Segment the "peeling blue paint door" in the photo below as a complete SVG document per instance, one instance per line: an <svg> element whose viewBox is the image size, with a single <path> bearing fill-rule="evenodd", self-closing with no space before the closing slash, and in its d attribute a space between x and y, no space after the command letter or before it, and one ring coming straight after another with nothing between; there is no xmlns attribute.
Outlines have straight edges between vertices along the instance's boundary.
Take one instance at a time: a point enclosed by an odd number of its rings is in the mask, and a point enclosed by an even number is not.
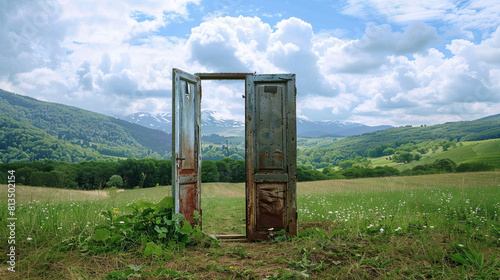
<svg viewBox="0 0 500 280"><path fill-rule="evenodd" d="M174 199L175 213L179 213L183 214L184 218L192 224L196 222L194 218L194 210L201 214L201 144L200 140L201 110L200 104L201 100L201 85L199 77L174 68L172 71L172 141L173 148L172 157L172 191ZM201 218L197 222L201 227Z"/></svg>
<svg viewBox="0 0 500 280"><path fill-rule="evenodd" d="M247 203L246 212L247 230L246 234L248 240L255 240L268 239L270 232L284 230L287 234L297 235L296 176L296 97L295 74L280 74L278 75L247 75L246 80L245 113L246 117L245 126L246 168L246 195Z"/></svg>

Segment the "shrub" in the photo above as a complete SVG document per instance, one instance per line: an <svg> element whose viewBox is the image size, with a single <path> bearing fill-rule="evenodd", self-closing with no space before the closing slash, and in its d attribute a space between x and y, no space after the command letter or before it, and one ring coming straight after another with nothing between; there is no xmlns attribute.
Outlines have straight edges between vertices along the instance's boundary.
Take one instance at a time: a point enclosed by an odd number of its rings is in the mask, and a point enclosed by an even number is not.
<svg viewBox="0 0 500 280"><path fill-rule="evenodd" d="M107 183L108 187L114 187L119 188L123 186L123 180L121 176L119 175L112 175Z"/></svg>
<svg viewBox="0 0 500 280"><path fill-rule="evenodd" d="M486 163L482 162L473 162L469 163L463 163L457 166L455 170L457 172L472 172L485 171L489 171L494 170L494 167Z"/></svg>

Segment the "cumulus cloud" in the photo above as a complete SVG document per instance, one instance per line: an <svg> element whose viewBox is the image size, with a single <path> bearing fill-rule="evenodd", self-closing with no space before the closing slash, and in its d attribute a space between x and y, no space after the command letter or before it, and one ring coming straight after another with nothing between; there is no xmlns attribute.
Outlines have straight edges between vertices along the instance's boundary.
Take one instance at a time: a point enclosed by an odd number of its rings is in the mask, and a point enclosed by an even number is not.
<svg viewBox="0 0 500 280"><path fill-rule="evenodd" d="M83 90L87 91L91 91L93 88L93 79L90 68L90 64L88 61L84 61L77 70L76 73L78 77L80 86L81 86Z"/></svg>
<svg viewBox="0 0 500 280"><path fill-rule="evenodd" d="M495 0L477 0L465 1L443 0L426 0L416 1L394 0L346 0L344 4L342 12L347 15L359 17L376 22L388 21L403 24L407 24L413 22L442 22L450 25L455 32L457 31L466 36L473 36L471 32L475 30L488 31L496 29L500 24L500 3Z"/></svg>
<svg viewBox="0 0 500 280"><path fill-rule="evenodd" d="M132 0L124 2L95 1L90 4L78 1L61 1L61 6L51 6L52 0L46 0L35 4L22 1L4 1L0 3L0 36L13 39L0 41L0 87L16 92L109 114L122 115L139 111L171 112L171 69L175 67L191 72L228 72L297 73L297 107L299 114L313 120L330 119L361 122L374 125L381 124L431 123L476 118L488 113L499 113L495 107L500 101L500 27L484 32L484 38L473 40L469 38L446 41L446 49L435 46L443 40L442 29L437 29L429 21L438 19L463 31L473 27L453 23L467 14L470 25L475 16L470 12L473 8L484 15L496 10L473 0L459 7L446 1L422 1L414 3L397 1L349 0L343 13L370 18L371 9L389 21L370 20L363 33L353 38L345 38L337 32L317 31L311 23L295 17L282 19L271 25L266 17L229 16L223 17L211 16L195 26L185 39L158 33L174 21L189 20L189 5L198 5L200 1L169 1L154 3ZM242 118L244 83L204 82L203 108L217 111L225 116ZM497 18L492 15L479 23L486 31ZM392 22L399 22L403 28L396 30ZM32 30L26 20L36 27L36 33Z"/></svg>
<svg viewBox="0 0 500 280"><path fill-rule="evenodd" d="M61 10L60 5L56 2L52 0L46 0L44 1L38 1L34 4L29 1L1 1L0 6L0 43L0 75L13 75L17 73L26 72L38 68L46 67L54 70L59 64L61 58L64 54L61 43L65 35L65 26L60 22Z"/></svg>

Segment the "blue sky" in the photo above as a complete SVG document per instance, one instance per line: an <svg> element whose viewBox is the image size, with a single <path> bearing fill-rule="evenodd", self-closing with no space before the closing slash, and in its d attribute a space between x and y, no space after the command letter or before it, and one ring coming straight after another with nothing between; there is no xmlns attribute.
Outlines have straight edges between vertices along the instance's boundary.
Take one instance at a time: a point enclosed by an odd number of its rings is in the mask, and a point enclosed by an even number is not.
<svg viewBox="0 0 500 280"><path fill-rule="evenodd" d="M113 116L119 116L138 112L171 113L171 69L175 67L191 72L297 73L297 111L299 116L313 120L333 120L359 122L369 125L428 125L454 121L469 120L500 113L500 2L489 0L478 1L426 0L417 1L387 0L244 1L240 0L100 1L67 0L17 1L0 0L0 37L7 39L0 42L0 88L44 100L66 104ZM243 83L227 82L203 82L203 109L218 111L219 116L243 119L244 104L242 99Z"/></svg>

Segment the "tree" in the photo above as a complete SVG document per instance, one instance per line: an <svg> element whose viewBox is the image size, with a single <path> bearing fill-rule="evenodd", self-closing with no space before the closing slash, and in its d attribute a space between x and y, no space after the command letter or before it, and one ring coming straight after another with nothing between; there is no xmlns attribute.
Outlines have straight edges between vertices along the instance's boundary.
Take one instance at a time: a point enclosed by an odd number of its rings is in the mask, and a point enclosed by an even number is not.
<svg viewBox="0 0 500 280"><path fill-rule="evenodd" d="M395 150L394 148L390 147L386 148L383 152L383 155L387 155L386 156L394 154Z"/></svg>
<svg viewBox="0 0 500 280"><path fill-rule="evenodd" d="M110 177L108 182L107 183L108 186L110 187L114 187L119 188L123 186L123 180L121 176L115 174Z"/></svg>
<svg viewBox="0 0 500 280"><path fill-rule="evenodd" d="M202 162L202 182L218 182L219 180L219 174L217 166L215 162L207 160L203 161Z"/></svg>
<svg viewBox="0 0 500 280"><path fill-rule="evenodd" d="M400 163L407 163L411 162L414 158L413 154L409 152L404 151L402 152L397 153L393 156L393 160Z"/></svg>
<svg viewBox="0 0 500 280"><path fill-rule="evenodd" d="M347 161L340 162L338 165L339 168L342 169L347 169L352 167L355 163L353 160L345 160Z"/></svg>
<svg viewBox="0 0 500 280"><path fill-rule="evenodd" d="M231 182L232 176L230 167L228 163L234 159L226 158L225 159L219 160L216 163L219 175L219 182Z"/></svg>
<svg viewBox="0 0 500 280"><path fill-rule="evenodd" d="M453 161L447 158L443 158L445 159L439 159L434 161L433 165L436 169L441 171L452 172L454 171L456 167L456 163Z"/></svg>

